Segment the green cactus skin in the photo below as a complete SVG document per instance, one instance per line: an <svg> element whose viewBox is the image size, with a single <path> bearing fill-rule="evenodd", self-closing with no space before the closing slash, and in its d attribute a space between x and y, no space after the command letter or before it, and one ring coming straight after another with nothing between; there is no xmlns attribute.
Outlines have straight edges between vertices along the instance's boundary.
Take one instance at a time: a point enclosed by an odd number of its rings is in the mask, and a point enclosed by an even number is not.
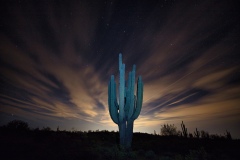
<svg viewBox="0 0 240 160"><path fill-rule="evenodd" d="M113 121L113 122L117 124L119 128L120 140L120 146L124 148L125 149L130 149L131 147L133 131L134 120L137 119L140 113L142 107L143 95L143 84L141 76L138 77L137 86L137 92L134 96L135 78L136 67L134 64L132 71L128 73L130 74L128 76L127 85L125 85L125 64L122 63L122 54L119 54L119 74L120 72L119 81L119 104L118 102L116 94L116 84L114 80L114 75L111 75L111 78L108 87L108 100L109 110L110 116Z"/></svg>

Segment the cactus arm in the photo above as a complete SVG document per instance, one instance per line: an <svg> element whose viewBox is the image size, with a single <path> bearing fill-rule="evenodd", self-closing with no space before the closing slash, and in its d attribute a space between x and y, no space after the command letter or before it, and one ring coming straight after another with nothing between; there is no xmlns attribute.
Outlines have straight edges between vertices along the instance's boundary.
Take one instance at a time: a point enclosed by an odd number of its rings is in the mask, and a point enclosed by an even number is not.
<svg viewBox="0 0 240 160"><path fill-rule="evenodd" d="M112 119L114 123L118 124L118 106L116 96L116 83L114 81L114 77L112 74L111 79L109 83L108 90L108 100L109 110L111 118Z"/></svg>
<svg viewBox="0 0 240 160"><path fill-rule="evenodd" d="M135 79L135 75L136 65L133 65L133 69L129 78L129 83L130 83L129 87L130 91L129 100L130 102L128 103L130 103L128 115L129 119L132 117L135 107L134 98L134 93Z"/></svg>
<svg viewBox="0 0 240 160"><path fill-rule="evenodd" d="M122 59L122 54L120 52L119 57L119 72L122 68L122 64L123 66Z"/></svg>
<svg viewBox="0 0 240 160"><path fill-rule="evenodd" d="M135 104L135 108L134 113L131 118L133 120L137 119L140 113L142 107L143 95L143 84L141 76L140 75L138 79L137 90L137 96Z"/></svg>
<svg viewBox="0 0 240 160"><path fill-rule="evenodd" d="M126 90L126 98L125 109L126 119L128 119L128 115L130 107L130 91L131 79L129 77L131 77L131 72L129 72L128 78Z"/></svg>
<svg viewBox="0 0 240 160"><path fill-rule="evenodd" d="M188 136L187 129L185 126L185 125L182 120L181 126L184 137L187 137Z"/></svg>
<svg viewBox="0 0 240 160"><path fill-rule="evenodd" d="M197 127L195 132L194 130L195 137L199 138L200 137L199 132L197 129Z"/></svg>
<svg viewBox="0 0 240 160"><path fill-rule="evenodd" d="M119 54L119 70L120 74L119 79L119 121L122 122L123 122L124 118L125 120L124 105L125 98L124 96L125 90L124 92L125 88L125 64L122 64L122 56L123 55Z"/></svg>

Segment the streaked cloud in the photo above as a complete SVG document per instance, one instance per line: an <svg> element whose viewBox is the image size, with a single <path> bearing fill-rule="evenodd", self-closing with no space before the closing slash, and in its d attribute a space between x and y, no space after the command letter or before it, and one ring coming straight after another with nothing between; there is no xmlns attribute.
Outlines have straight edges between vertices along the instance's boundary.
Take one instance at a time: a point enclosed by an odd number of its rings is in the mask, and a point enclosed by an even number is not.
<svg viewBox="0 0 240 160"><path fill-rule="evenodd" d="M117 125L112 122L108 112L107 95L107 85L111 74L115 75L118 82L118 53L123 52L123 60L127 67L127 72L131 69L133 64L137 64L137 75L142 75L144 83L144 95L143 106L141 114L135 122L135 131L152 132L159 129L162 124L169 123L179 124L182 120L187 123L190 128L199 127L206 129L219 131L220 126L235 133L239 132L235 124L239 122L240 79L239 68L240 61L238 53L239 49L238 32L237 28L238 24L234 5L223 1L217 2L202 1L178 2L171 1L156 3L139 3L134 6L117 1L112 3L90 2L82 1L73 3L52 1L40 3L36 2L23 2L24 4L9 2L5 4L6 10L3 15L0 36L0 72L1 77L0 108L1 114L8 115L15 115L37 122L48 123L53 126L62 121L74 122L75 128L80 129L87 123L91 129L117 129ZM15 116L9 116L8 120L13 119ZM77 127L77 121L82 124Z"/></svg>

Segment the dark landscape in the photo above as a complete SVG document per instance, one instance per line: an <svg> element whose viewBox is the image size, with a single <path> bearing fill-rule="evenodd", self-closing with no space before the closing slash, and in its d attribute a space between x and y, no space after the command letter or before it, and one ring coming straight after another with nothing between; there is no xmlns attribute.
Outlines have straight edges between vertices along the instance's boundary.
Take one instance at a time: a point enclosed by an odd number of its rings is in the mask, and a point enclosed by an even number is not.
<svg viewBox="0 0 240 160"><path fill-rule="evenodd" d="M240 139L231 139L231 137L216 135L210 135L207 137L185 137L180 135L170 136L166 136L143 133L134 133L133 138L132 151L123 151L119 149L118 140L119 135L118 132L104 130L99 132L99 130L86 132L78 131L64 131L57 129L57 131L53 131L48 127L29 129L29 128L26 122L18 121L13 121L15 125L10 122L6 125L0 127L1 155L1 159L57 159L61 160L68 159L123 159L143 159L184 160L218 160L237 160L240 156Z"/></svg>

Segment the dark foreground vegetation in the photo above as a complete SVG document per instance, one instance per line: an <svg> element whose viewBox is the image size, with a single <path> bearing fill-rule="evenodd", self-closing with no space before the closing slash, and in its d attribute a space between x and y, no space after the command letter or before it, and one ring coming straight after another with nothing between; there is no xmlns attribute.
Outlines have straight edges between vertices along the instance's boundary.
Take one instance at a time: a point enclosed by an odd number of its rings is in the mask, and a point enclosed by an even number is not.
<svg viewBox="0 0 240 160"><path fill-rule="evenodd" d="M124 159L130 159L143 160L147 159L166 160L225 160L237 160L240 156L240 140L234 140L223 137L208 137L202 138L178 136L162 136L143 133L134 133L133 138L132 151L121 151L118 146L118 139L119 135L118 132L100 131L90 131L86 132L76 131L53 131L48 127L41 129L29 129L27 123L16 121L4 126L0 127L0 150L1 152L0 159L32 159L37 160L48 159L65 160L86 159L90 160L95 159L113 160Z"/></svg>

